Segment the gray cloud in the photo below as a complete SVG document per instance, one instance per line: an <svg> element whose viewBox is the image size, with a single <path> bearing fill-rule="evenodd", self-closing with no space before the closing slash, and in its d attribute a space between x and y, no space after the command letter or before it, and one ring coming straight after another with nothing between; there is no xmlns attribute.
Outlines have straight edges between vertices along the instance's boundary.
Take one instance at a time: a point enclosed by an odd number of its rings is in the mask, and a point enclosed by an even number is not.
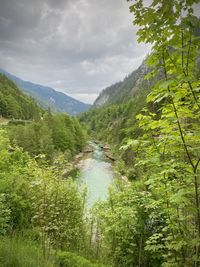
<svg viewBox="0 0 200 267"><path fill-rule="evenodd" d="M126 0L25 0L0 0L0 63L1 67L21 78L53 87L85 102L92 102L101 90L105 87L120 80L139 65L149 50L147 46L137 44L136 37L136 29L132 25L132 20Z"/></svg>

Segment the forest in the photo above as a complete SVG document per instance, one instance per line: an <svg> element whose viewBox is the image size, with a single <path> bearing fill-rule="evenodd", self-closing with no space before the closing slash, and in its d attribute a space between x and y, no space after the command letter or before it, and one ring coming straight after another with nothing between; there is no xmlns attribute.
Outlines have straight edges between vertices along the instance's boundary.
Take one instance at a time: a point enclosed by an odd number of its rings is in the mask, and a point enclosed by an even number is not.
<svg viewBox="0 0 200 267"><path fill-rule="evenodd" d="M141 87L127 96L133 85L130 75L122 82L109 88L111 99L102 106L94 106L90 110L75 117L42 109L29 97L25 95L4 75L0 75L0 250L0 266L5 267L158 267L200 267L200 70L200 19L195 13L195 6L200 0L180 0L164 1L153 0L148 7L142 0L128 1L133 18L133 24L138 26L137 34L139 43L151 44L151 52L143 63L148 67L144 77L147 82L141 82ZM115 169L122 175L127 177L128 182L118 180L110 189L106 200L97 202L87 213L87 188L79 186L73 171L73 160L84 148L89 140L94 140L111 145L112 154L116 157Z"/></svg>
<svg viewBox="0 0 200 267"><path fill-rule="evenodd" d="M38 106L31 98L27 96L19 89L17 87L13 82L4 75L0 73L0 115L3 117L7 118L24 119L24 120L35 119L39 118L41 111L42 111Z"/></svg>

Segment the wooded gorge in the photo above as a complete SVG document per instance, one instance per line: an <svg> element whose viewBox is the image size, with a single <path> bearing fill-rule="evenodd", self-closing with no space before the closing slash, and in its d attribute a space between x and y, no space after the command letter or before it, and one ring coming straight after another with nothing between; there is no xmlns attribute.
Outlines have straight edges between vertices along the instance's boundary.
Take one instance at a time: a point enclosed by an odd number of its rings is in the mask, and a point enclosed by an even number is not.
<svg viewBox="0 0 200 267"><path fill-rule="evenodd" d="M200 1L194 0L152 1L148 7L141 0L129 1L134 25L138 26L138 41L150 44L153 50L140 67L121 82L104 90L90 110L75 117L42 109L32 99L25 95L5 76L0 75L0 112L2 122L0 129L0 266L11 267L39 266L64 267L96 267L100 266L129 267L200 267L200 122L200 78L199 63L200 53L199 18L195 14L195 5ZM89 139L109 145L116 160L113 168L121 175L128 178L128 182L118 179L110 188L106 201L97 201L88 213L87 204L87 189L77 184L77 172L73 172L73 161L75 156L81 152Z"/></svg>

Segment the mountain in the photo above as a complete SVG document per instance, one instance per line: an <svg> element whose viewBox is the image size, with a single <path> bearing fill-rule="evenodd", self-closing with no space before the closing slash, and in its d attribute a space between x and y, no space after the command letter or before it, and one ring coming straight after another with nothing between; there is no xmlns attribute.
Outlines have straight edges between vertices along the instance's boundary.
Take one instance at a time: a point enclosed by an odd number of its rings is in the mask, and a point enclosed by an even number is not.
<svg viewBox="0 0 200 267"><path fill-rule="evenodd" d="M128 101L129 99L134 97L135 93L142 88L148 88L151 86L151 82L145 79L145 76L148 74L149 70L146 65L144 61L137 70L134 71L124 79L124 80L117 83L108 87L103 90L95 101L93 105L93 107L98 107L102 106L106 104L117 104Z"/></svg>
<svg viewBox="0 0 200 267"><path fill-rule="evenodd" d="M124 139L130 136L130 132L137 132L133 128L133 121L137 129L135 117L142 109L146 104L146 96L150 93L152 86L157 80L157 78L152 78L149 80L144 79L150 70L146 65L144 61L139 68L134 71L129 75L122 81L108 87L102 91L94 103L92 107L88 112L81 114L80 120L84 122L89 126L89 130L96 135L96 139L102 140L114 145L122 143Z"/></svg>
<svg viewBox="0 0 200 267"><path fill-rule="evenodd" d="M35 99L37 103L44 108L48 108L49 107L53 110L57 112L66 112L71 115L75 115L88 110L89 109L91 105L87 104L86 104L71 97L61 92L59 92L52 88L38 84L33 83L28 81L25 81L9 73L2 69L0 69L0 72L3 73L9 78L16 83L18 87L22 89L25 93L29 95Z"/></svg>
<svg viewBox="0 0 200 267"><path fill-rule="evenodd" d="M15 83L3 74L0 73L0 116L7 118L11 118L27 120L40 117L41 108L40 110L39 106L34 102L35 101L25 94L17 87Z"/></svg>
<svg viewBox="0 0 200 267"><path fill-rule="evenodd" d="M107 88L102 91L91 109L80 116L80 121L86 124L91 135L95 139L111 145L113 154L120 160L120 162L118 167L126 165L128 170L124 174L130 179L135 179L135 174L133 169L131 169L134 152L129 150L120 150L119 148L125 144L129 138L136 139L142 134L136 116L141 113L141 110L147 105L146 100L147 95L151 92L153 86L162 75L159 71L158 77L153 77L149 80L144 79L151 70L146 66L145 61L134 71L123 80ZM158 108L155 106L151 106L152 110Z"/></svg>

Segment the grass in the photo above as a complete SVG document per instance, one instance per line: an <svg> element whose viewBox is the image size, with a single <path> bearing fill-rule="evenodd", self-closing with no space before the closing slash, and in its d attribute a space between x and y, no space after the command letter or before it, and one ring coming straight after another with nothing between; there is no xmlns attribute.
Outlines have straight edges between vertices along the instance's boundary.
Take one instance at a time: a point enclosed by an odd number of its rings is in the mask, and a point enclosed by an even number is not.
<svg viewBox="0 0 200 267"><path fill-rule="evenodd" d="M94 263L89 260L74 253L61 251L57 252L57 256L51 256L51 258L47 259L44 258L41 247L29 239L24 239L17 237L12 238L8 237L0 237L0 267L110 267L104 265L100 263Z"/></svg>
<svg viewBox="0 0 200 267"><path fill-rule="evenodd" d="M57 263L58 263L60 267L62 266L63 267L109 267L102 264L94 263L86 259L85 258L73 253L69 252L59 252L57 255Z"/></svg>
<svg viewBox="0 0 200 267"><path fill-rule="evenodd" d="M0 243L0 267L57 267L54 263L53 259L45 259L43 256L41 248L37 246L33 243L30 241L25 241L15 238L12 239L8 238L1 238Z"/></svg>

